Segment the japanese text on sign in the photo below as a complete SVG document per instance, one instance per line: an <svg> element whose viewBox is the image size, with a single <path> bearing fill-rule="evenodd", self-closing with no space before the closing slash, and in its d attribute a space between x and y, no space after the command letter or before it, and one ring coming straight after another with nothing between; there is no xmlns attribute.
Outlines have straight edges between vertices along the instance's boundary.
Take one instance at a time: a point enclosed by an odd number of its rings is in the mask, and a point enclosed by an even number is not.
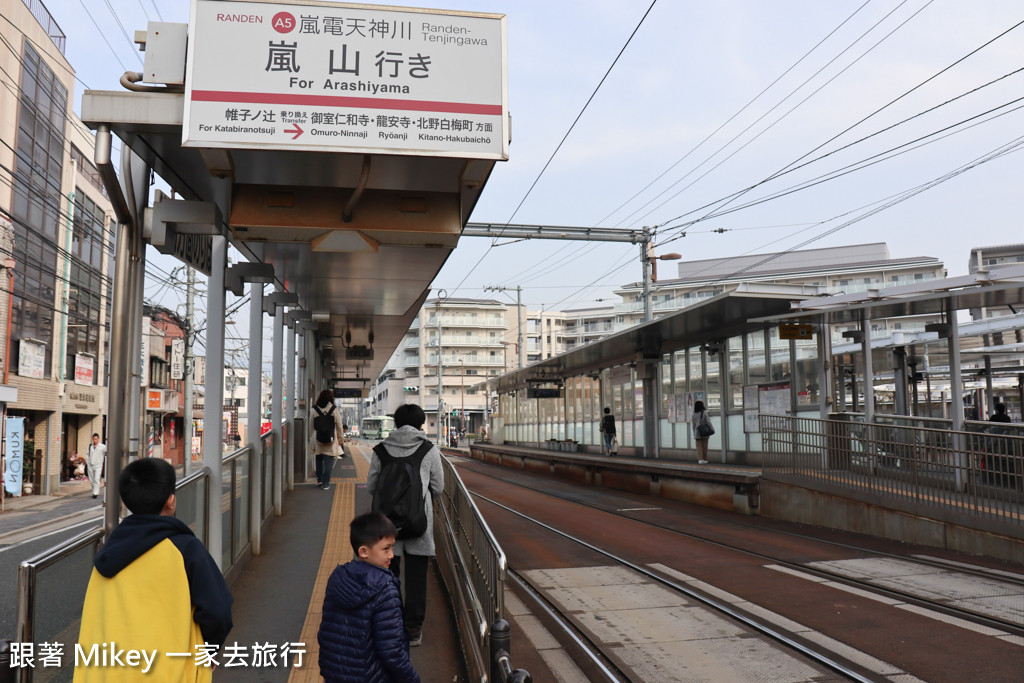
<svg viewBox="0 0 1024 683"><path fill-rule="evenodd" d="M508 146L505 26L504 15L428 12L404 8L307 6L246 3L244 13L238 13L239 4L222 0L193 0L183 146L364 151L506 159Z"/></svg>

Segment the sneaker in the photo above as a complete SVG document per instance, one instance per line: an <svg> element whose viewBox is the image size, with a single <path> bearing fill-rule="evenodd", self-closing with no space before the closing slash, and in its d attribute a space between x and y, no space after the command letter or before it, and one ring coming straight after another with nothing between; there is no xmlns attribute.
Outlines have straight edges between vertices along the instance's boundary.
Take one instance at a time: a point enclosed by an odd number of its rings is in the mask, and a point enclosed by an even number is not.
<svg viewBox="0 0 1024 683"><path fill-rule="evenodd" d="M708 461L706 460L698 460L698 464L708 464Z"/></svg>
<svg viewBox="0 0 1024 683"><path fill-rule="evenodd" d="M410 647L421 646L423 638L422 631L420 631L409 635L409 643Z"/></svg>

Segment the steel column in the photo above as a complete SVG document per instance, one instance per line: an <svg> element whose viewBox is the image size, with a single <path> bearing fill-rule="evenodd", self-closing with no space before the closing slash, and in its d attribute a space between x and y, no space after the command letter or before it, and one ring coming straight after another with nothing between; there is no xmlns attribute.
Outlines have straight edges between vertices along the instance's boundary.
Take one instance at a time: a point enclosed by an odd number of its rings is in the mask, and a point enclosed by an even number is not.
<svg viewBox="0 0 1024 683"><path fill-rule="evenodd" d="M273 440L273 467L274 477L273 496L275 515L280 516L282 512L283 496L283 433L282 414L283 384L283 336L284 308L276 304L273 319L272 360L271 415L272 426L275 433ZM283 291L278 287L278 292Z"/></svg>
<svg viewBox="0 0 1024 683"><path fill-rule="evenodd" d="M218 567L222 564L223 549L222 532L222 493L223 483L222 468L224 435L221 416L223 409L224 348L225 294L225 274L227 263L227 238L222 235L216 235L212 237L211 254L211 274L208 280L207 327L207 372L205 388L203 461L209 472L209 495L207 512L208 530L208 548Z"/></svg>
<svg viewBox="0 0 1024 683"><path fill-rule="evenodd" d="M295 323L291 323L287 333L286 360L285 401L285 419L287 437L285 453L285 462L290 465L285 467L286 479L286 484L289 491L294 490L294 465L295 421L296 386L295 378L296 332Z"/></svg>
<svg viewBox="0 0 1024 683"><path fill-rule="evenodd" d="M860 325L862 337L861 343L864 360L864 409L865 419L868 424L872 423L874 419L874 412L873 365L871 345L871 333L870 320L866 312L862 311Z"/></svg>
<svg viewBox="0 0 1024 683"><path fill-rule="evenodd" d="M250 541L253 555L261 554L261 542L262 496L263 489L262 480L263 469L261 440L260 413L262 383L261 380L262 356L264 284L259 282L251 282L249 309L250 314L249 329L249 380L247 388L248 419L246 429L246 440L251 449L250 458L250 489L254 503L250 509Z"/></svg>
<svg viewBox="0 0 1024 683"><path fill-rule="evenodd" d="M958 490L962 490L966 483L966 472L967 460L961 433L964 427L963 389L959 335L957 320L957 310L953 299L947 299L946 303L947 341L949 354L951 423L954 434L954 445L955 483Z"/></svg>

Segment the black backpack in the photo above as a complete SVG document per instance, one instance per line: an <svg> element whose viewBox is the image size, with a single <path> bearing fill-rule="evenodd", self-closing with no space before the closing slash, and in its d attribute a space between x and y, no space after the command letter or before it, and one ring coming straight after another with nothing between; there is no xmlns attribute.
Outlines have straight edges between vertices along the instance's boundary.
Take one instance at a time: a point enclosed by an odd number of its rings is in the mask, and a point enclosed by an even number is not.
<svg viewBox="0 0 1024 683"><path fill-rule="evenodd" d="M332 403L329 409L325 414L318 406L314 405L314 409L318 414L313 420L313 425L317 442L324 444L329 444L334 441L335 433L335 419L333 414L336 406Z"/></svg>
<svg viewBox="0 0 1024 683"><path fill-rule="evenodd" d="M396 540L407 540L422 536L427 530L427 521L422 483L420 472L422 461L433 446L430 442L424 441L415 453L407 457L397 458L390 455L382 443L373 448L381 463L372 503L372 510L381 512L389 518L398 530Z"/></svg>

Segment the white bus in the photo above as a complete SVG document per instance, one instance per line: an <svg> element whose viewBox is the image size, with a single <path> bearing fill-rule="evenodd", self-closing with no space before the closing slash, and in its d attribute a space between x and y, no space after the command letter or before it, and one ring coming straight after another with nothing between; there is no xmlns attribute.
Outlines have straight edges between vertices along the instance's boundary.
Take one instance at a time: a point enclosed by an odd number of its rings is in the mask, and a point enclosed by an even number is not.
<svg viewBox="0 0 1024 683"><path fill-rule="evenodd" d="M386 439L395 428L395 423L393 418L388 416L363 417L360 427L361 437L368 440L381 440Z"/></svg>

